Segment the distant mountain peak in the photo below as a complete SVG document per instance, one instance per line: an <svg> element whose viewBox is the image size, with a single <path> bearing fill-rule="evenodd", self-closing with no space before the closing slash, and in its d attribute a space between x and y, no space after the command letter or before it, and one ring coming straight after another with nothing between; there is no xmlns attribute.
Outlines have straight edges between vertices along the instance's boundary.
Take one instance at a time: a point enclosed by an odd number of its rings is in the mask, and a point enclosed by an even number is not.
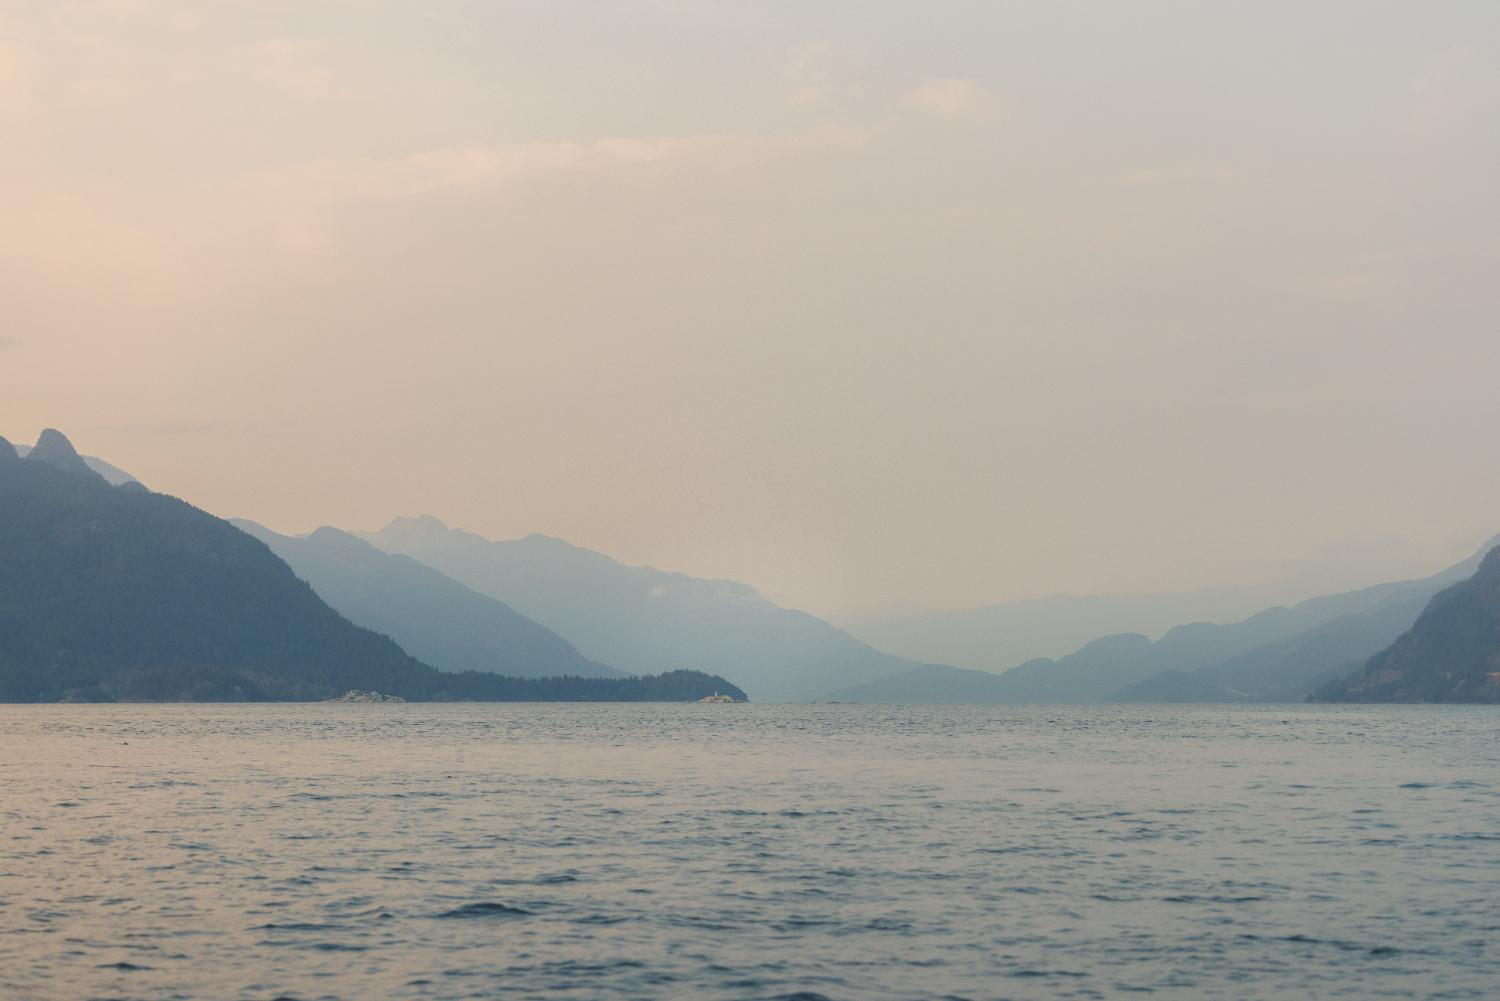
<svg viewBox="0 0 1500 1001"><path fill-rule="evenodd" d="M28 460L41 462L63 471L93 477L99 476L87 464L66 436L56 429L48 428L42 431L36 443L26 457Z"/></svg>
<svg viewBox="0 0 1500 1001"><path fill-rule="evenodd" d="M0 464L5 464L14 461L19 461L20 457L13 445L4 437L0 435Z"/></svg>
<svg viewBox="0 0 1500 1001"><path fill-rule="evenodd" d="M401 531L410 532L420 532L428 534L446 533L450 531L449 527L440 519L431 515L423 514L415 516L400 516L393 519L379 534Z"/></svg>
<svg viewBox="0 0 1500 1001"><path fill-rule="evenodd" d="M306 541L312 542L326 547L330 550L344 553L377 552L376 548L367 541L335 527L325 525L318 528L305 537Z"/></svg>

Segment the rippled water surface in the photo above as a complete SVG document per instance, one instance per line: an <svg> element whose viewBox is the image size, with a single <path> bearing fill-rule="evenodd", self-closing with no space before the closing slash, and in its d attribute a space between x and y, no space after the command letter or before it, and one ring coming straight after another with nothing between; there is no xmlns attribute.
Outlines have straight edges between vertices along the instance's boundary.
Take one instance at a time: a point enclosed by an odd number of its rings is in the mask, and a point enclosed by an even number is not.
<svg viewBox="0 0 1500 1001"><path fill-rule="evenodd" d="M1493 707L1041 708L798 706L141 706L0 708L0 998L445 998L1100 998L1139 992L1174 998L1500 997L1500 715Z"/></svg>

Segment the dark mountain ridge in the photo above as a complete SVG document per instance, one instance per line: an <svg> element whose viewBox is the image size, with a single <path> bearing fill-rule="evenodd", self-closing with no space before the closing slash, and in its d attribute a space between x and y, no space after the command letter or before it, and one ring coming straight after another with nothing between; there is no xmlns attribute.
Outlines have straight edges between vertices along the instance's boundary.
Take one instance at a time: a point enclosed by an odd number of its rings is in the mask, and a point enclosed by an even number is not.
<svg viewBox="0 0 1500 1001"><path fill-rule="evenodd" d="M1439 702L1500 703L1500 547L1491 550L1471 578L1446 589L1433 598L1410 629L1352 673L1324 684L1311 695L1310 701L1345 702Z"/></svg>

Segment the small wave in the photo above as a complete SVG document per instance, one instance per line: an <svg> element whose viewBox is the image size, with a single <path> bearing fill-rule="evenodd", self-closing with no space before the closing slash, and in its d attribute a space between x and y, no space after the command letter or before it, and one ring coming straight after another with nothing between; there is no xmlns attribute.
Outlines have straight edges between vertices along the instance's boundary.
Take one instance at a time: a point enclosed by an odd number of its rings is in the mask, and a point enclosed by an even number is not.
<svg viewBox="0 0 1500 1001"><path fill-rule="evenodd" d="M913 926L908 922L892 918L876 917L865 924L864 929L869 931L910 932Z"/></svg>
<svg viewBox="0 0 1500 1001"><path fill-rule="evenodd" d="M535 912L501 903L484 901L469 904L432 916L439 919L486 918L517 918L534 916Z"/></svg>

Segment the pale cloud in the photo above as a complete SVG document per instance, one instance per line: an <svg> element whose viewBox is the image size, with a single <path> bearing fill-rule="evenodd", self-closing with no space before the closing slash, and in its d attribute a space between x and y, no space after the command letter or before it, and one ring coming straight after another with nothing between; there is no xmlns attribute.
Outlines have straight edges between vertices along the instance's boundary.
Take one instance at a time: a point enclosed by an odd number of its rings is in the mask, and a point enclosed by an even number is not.
<svg viewBox="0 0 1500 1001"><path fill-rule="evenodd" d="M1500 62L1467 45L1454 45L1440 52L1425 61L1413 78L1405 104L1402 123L1408 142L1406 152L1414 158L1429 160L1446 157L1456 152L1487 144L1493 157L1496 141L1493 125L1500 113Z"/></svg>
<svg viewBox="0 0 1500 1001"><path fill-rule="evenodd" d="M447 190L492 188L538 174L608 170L616 167L655 163L731 163L759 145L752 137L728 134L641 137L607 136L585 141L543 142L500 145L441 147L382 158L370 157L327 159L251 172L241 179L241 187L280 202L335 202L396 199L420 196Z"/></svg>
<svg viewBox="0 0 1500 1001"><path fill-rule="evenodd" d="M911 89L905 96L905 104L944 119L959 119L977 115L992 104L986 91L973 79L944 78L927 81Z"/></svg>
<svg viewBox="0 0 1500 1001"><path fill-rule="evenodd" d="M302 38L279 38L258 42L250 49L249 58L254 78L292 100L324 102L356 97L358 91L333 65L335 54L332 45L325 40Z"/></svg>
<svg viewBox="0 0 1500 1001"><path fill-rule="evenodd" d="M0 41L0 114L19 111L29 98L32 71L30 58L24 49L16 44Z"/></svg>
<svg viewBox="0 0 1500 1001"><path fill-rule="evenodd" d="M782 72L789 89L791 103L802 107L826 107L832 105L846 88L840 84L835 64L838 54L836 47L826 40L814 40L794 46L786 56Z"/></svg>

